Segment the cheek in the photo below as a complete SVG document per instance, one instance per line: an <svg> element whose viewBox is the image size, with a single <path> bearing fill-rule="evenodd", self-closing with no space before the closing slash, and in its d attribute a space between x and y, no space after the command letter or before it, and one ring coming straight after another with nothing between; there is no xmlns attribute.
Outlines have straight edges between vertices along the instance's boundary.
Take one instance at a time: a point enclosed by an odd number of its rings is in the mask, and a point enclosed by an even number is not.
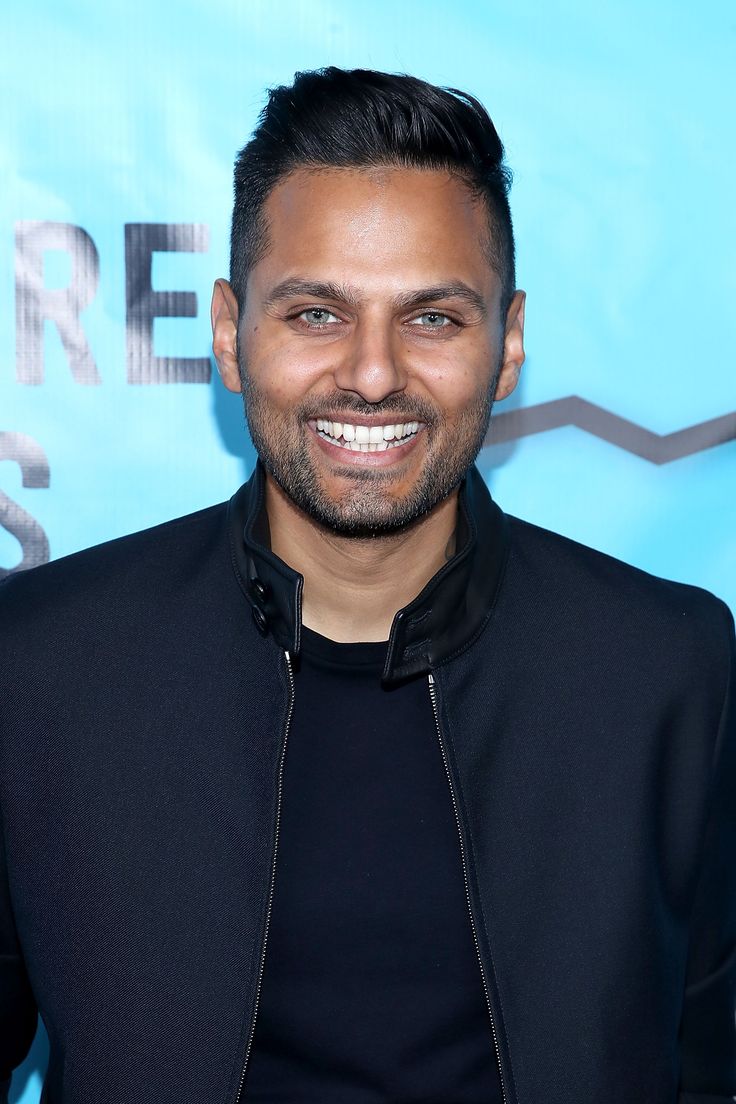
<svg viewBox="0 0 736 1104"><path fill-rule="evenodd" d="M304 396L324 374L324 356L320 359L310 350L293 343L270 337L265 326L257 329L253 328L245 334L242 343L242 353L249 377L261 393L276 405L287 407L292 406Z"/></svg>
<svg viewBox="0 0 736 1104"><path fill-rule="evenodd" d="M487 393L493 377L493 353L485 345L482 349L464 350L464 355L458 355L459 349L440 357L433 358L435 362L429 367L426 362L421 368L416 366L416 379L432 403L441 411L448 422L454 423L466 418L478 409Z"/></svg>

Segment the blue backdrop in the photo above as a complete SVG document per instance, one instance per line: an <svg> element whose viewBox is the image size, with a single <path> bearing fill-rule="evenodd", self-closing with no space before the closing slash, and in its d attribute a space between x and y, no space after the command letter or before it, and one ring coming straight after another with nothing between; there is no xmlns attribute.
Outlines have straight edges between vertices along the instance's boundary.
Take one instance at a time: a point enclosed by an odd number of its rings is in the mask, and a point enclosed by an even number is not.
<svg viewBox="0 0 736 1104"><path fill-rule="evenodd" d="M627 0L597 8L582 0L504 3L319 0L99 3L14 0L6 10L0 54L2 250L0 254L0 571L18 569L228 498L253 467L239 398L224 391L210 368L209 297L214 277L226 275L232 160L254 125L267 86L291 80L295 70L332 64L402 71L471 91L485 102L504 141L515 181L511 196L517 239L519 285L527 290L527 360L517 392L497 408L479 465L502 508L670 578L705 585L736 607L736 373L734 369L736 86L733 80L736 12L731 1ZM14 1082L11 1101L36 1104L45 1065L44 1031Z"/></svg>

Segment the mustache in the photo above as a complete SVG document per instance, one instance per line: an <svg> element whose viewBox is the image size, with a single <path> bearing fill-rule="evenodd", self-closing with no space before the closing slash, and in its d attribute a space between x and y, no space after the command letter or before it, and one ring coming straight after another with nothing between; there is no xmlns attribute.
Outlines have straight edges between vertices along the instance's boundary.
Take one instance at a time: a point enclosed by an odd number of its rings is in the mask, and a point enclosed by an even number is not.
<svg viewBox="0 0 736 1104"><path fill-rule="evenodd" d="M303 420L325 417L333 410L343 415L348 414L367 417L388 415L395 416L397 421L420 421L432 426L438 419L438 412L433 406L419 399L400 395L388 395L379 402L371 403L352 393L336 391L300 405L294 411Z"/></svg>

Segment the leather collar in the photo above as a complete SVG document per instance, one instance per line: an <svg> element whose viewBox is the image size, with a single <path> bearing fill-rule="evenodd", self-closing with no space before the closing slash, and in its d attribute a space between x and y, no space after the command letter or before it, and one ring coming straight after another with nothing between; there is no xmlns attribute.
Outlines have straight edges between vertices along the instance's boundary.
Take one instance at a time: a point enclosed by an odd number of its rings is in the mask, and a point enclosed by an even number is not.
<svg viewBox="0 0 736 1104"><path fill-rule="evenodd" d="M507 517L493 500L477 468L472 465L460 486L457 551L411 602L396 613L392 622L382 680L389 683L427 672L457 655L475 641L490 615L506 561L509 540ZM228 507L228 527L232 565L262 635L271 634L278 645L296 657L300 652L303 578L270 550L267 518L264 504L265 472L259 459L251 477L232 497Z"/></svg>

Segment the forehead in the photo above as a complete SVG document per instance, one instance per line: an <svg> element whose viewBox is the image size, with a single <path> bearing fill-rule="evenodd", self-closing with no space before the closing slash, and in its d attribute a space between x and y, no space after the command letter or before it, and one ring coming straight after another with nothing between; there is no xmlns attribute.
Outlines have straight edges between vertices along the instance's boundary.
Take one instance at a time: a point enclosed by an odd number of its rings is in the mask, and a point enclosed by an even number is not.
<svg viewBox="0 0 736 1104"><path fill-rule="evenodd" d="M485 205L460 178L444 170L384 167L378 168L298 169L274 187L264 204L268 249L250 274L262 284L296 273L355 283L379 282L382 287L416 285L452 280L466 280L489 294L497 278L490 264L488 245L488 220Z"/></svg>

